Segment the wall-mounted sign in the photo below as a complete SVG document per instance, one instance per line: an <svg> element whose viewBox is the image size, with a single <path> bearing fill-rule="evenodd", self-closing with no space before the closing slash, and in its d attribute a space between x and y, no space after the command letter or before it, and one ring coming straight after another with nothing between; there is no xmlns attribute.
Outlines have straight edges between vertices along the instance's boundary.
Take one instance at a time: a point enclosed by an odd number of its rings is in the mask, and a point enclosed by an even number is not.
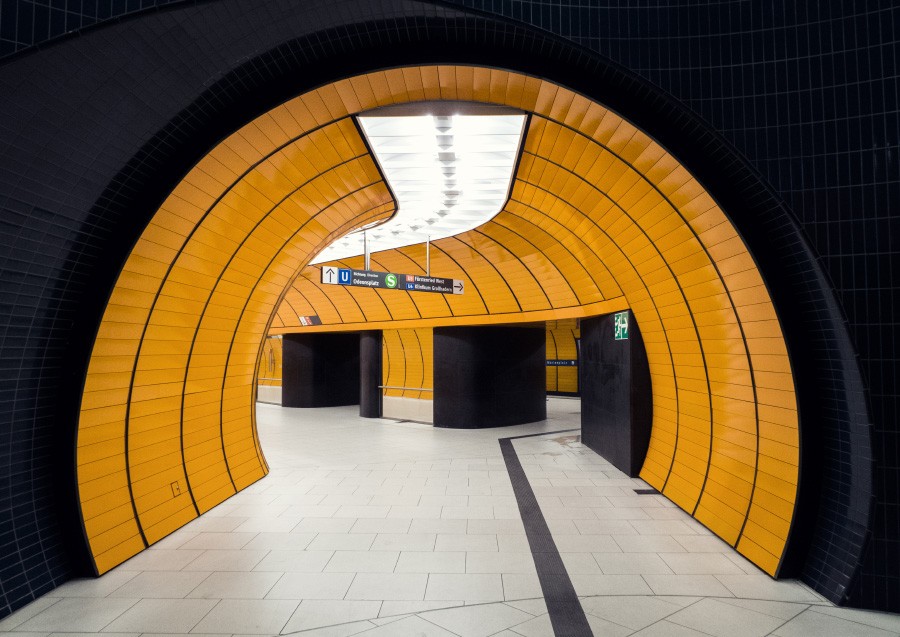
<svg viewBox="0 0 900 637"><path fill-rule="evenodd" d="M577 360L567 359L546 359L546 366L577 366L578 362Z"/></svg>
<svg viewBox="0 0 900 637"><path fill-rule="evenodd" d="M615 340L628 340L628 312L621 312L614 315L615 327Z"/></svg>
<svg viewBox="0 0 900 637"><path fill-rule="evenodd" d="M464 294L464 282L460 280L436 277L400 274L363 270L355 270L328 266L322 268L322 283L326 284L387 289L398 289L407 291L428 292L446 294Z"/></svg>
<svg viewBox="0 0 900 637"><path fill-rule="evenodd" d="M301 324L305 326L311 326L322 325L320 318L316 315L312 316L297 316Z"/></svg>

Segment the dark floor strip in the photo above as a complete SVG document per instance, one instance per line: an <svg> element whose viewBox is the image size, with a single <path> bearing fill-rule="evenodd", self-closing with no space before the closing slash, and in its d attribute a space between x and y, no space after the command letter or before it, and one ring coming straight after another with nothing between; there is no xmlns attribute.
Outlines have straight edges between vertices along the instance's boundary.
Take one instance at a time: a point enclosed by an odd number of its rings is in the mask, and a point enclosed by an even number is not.
<svg viewBox="0 0 900 637"><path fill-rule="evenodd" d="M525 529L554 632L556 637L593 637L592 631L537 501L533 490L525 474L512 443L515 439L578 431L578 429L565 430L499 439L502 453L510 478Z"/></svg>

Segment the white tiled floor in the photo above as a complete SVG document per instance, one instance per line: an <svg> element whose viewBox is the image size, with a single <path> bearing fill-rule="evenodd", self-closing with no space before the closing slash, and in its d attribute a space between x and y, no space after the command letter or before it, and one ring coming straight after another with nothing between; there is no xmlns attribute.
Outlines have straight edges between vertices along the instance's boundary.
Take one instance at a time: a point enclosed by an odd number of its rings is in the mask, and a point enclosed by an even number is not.
<svg viewBox="0 0 900 637"><path fill-rule="evenodd" d="M295 411L268 405L258 406L260 436L271 467L270 475L101 578L70 582L0 622L0 632L31 637L101 632L105 635L275 635L399 637L543 637L553 633L497 438L579 427L579 401L551 398L548 421L525 426L486 430L445 430L417 424L357 418L357 407ZM762 637L900 635L899 616L835 608L798 582L772 580L661 496L634 494L645 483L627 478L567 433L514 442L595 635Z"/></svg>

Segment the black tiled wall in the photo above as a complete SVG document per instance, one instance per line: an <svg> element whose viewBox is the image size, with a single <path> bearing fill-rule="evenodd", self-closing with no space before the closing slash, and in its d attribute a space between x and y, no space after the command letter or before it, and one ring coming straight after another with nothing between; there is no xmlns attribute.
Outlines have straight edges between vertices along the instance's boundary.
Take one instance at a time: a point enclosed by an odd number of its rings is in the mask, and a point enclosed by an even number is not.
<svg viewBox="0 0 900 637"><path fill-rule="evenodd" d="M546 399L546 329L542 327L474 326L434 327L433 342L434 391L433 396L434 426L453 428L486 428L516 425L544 420L547 416Z"/></svg>
<svg viewBox="0 0 900 637"><path fill-rule="evenodd" d="M71 568L54 500L54 440L66 440L73 428L72 398L83 370L64 364L88 352L90 329L124 252L159 195L198 152L257 111L260 104L236 108L231 104L292 66L306 69L283 89L285 97L350 69L316 65L318 60L382 42L409 48L427 32L423 19L452 17L453 11L410 0L304 2L220 0L172 4L161 0L1 0L0 5L0 56L22 51L0 62L0 286L0 616L67 578ZM747 173L741 197L728 202L731 215L760 213L760 223L740 226L775 287L805 280L775 294L794 301L779 306L789 333L807 342L794 366L811 371L797 380L820 397L815 418L803 423L807 440L821 441L823 505L804 578L833 599L900 611L900 435L897 423L897 286L900 195L898 85L900 10L895 3L631 2L469 0L444 3L519 20L600 53L670 93L725 137L789 205L818 255L810 255L770 195L752 188L756 175L739 163L722 161L709 171ZM535 33L470 16L454 29L429 33L432 42L492 42L523 50L541 50L547 61L533 68L550 76L565 64L578 65L612 84L616 71ZM654 111L695 126L652 90L625 79L623 91L647 96L622 112L638 122ZM36 53L25 49L68 31L127 14L133 15ZM288 40L342 24L353 25L273 55L259 55ZM696 127L699 146L728 158L731 151ZM838 296L835 305L812 263L820 260ZM868 546L856 586L848 590L857 553ZM852 341L835 317L844 312ZM874 488L873 522L869 528L869 494ZM675 149L663 126L655 134ZM873 483L867 479L871 456L875 459ZM853 360L857 353L863 376L857 377ZM617 106L618 91L609 91L607 100ZM133 13L167 4L166 10Z"/></svg>

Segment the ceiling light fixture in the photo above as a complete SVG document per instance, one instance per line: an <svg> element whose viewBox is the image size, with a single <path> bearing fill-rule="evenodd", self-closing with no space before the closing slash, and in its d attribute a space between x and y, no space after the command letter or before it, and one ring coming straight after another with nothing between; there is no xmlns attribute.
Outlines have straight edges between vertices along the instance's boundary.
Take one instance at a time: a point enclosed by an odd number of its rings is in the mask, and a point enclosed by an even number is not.
<svg viewBox="0 0 900 637"><path fill-rule="evenodd" d="M398 212L391 220L367 230L371 252L386 250L452 236L480 226L498 214L505 202L523 134L525 114L507 112L503 114L378 115L362 116L357 118L373 152L397 200ZM311 262L317 264L364 254L363 232L361 228L333 242Z"/></svg>

